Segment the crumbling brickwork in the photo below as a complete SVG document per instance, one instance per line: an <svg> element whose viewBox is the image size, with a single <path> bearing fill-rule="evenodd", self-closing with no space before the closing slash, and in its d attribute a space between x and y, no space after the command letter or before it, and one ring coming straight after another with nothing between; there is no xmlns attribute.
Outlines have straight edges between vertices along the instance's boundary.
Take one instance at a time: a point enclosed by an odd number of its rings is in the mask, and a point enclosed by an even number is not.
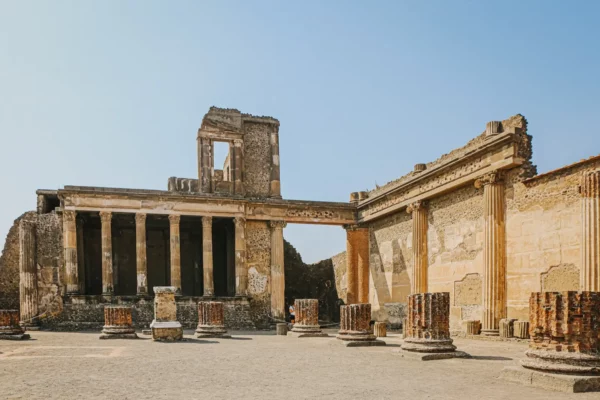
<svg viewBox="0 0 600 400"><path fill-rule="evenodd" d="M269 196L270 169L264 167L270 165L271 159L269 137L272 126L267 124L246 122L244 125L245 131L244 139L245 151L245 184L246 194L251 197L265 197Z"/></svg>
<svg viewBox="0 0 600 400"><path fill-rule="evenodd" d="M246 224L246 244L248 276L248 294L250 297L250 301L252 320L260 327L266 327L270 322L270 295L269 288L270 276L271 238L270 230L266 222L256 221L248 221Z"/></svg>
<svg viewBox="0 0 600 400"><path fill-rule="evenodd" d="M19 223L21 219L36 214L32 212L27 212L15 220L7 235L3 250L0 256L0 309L19 309Z"/></svg>
<svg viewBox="0 0 600 400"><path fill-rule="evenodd" d="M405 332L405 337L424 339L428 339L441 340L450 338L449 322L450 296L448 292L442 293L425 293L410 295L408 298L408 325Z"/></svg>

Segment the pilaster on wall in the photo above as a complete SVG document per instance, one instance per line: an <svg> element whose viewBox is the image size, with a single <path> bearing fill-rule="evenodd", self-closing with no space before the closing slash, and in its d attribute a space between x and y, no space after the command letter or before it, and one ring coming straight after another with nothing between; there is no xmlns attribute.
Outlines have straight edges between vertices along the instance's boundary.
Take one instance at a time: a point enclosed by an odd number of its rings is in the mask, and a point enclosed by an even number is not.
<svg viewBox="0 0 600 400"><path fill-rule="evenodd" d="M347 233L347 249L346 253L347 261L347 295L346 304L369 303L369 274L370 270L369 257L369 229L355 225L344 225Z"/></svg>
<svg viewBox="0 0 600 400"><path fill-rule="evenodd" d="M428 253L427 242L428 220L427 205L425 201L418 201L411 204L407 208L407 213L412 214L413 226L413 256L414 262L413 271L413 275L411 283L411 294L426 293L428 290Z"/></svg>
<svg viewBox="0 0 600 400"><path fill-rule="evenodd" d="M600 291L600 170L596 170L583 173L580 189L582 208L582 226L583 230L582 235L581 258L581 290L586 291Z"/></svg>
<svg viewBox="0 0 600 400"><path fill-rule="evenodd" d="M269 225L271 229L271 310L273 318L282 320L285 319L285 285L284 262L284 245L283 230L287 224L285 221L270 221Z"/></svg>
<svg viewBox="0 0 600 400"><path fill-rule="evenodd" d="M506 317L506 244L504 183L501 171L495 171L481 177L475 181L475 188L484 188L484 263L483 306L482 335L499 335L499 320Z"/></svg>
<svg viewBox="0 0 600 400"><path fill-rule="evenodd" d="M170 229L170 258L171 286L175 288L175 292L179 294L181 293L181 267L180 244L180 215L169 215Z"/></svg>

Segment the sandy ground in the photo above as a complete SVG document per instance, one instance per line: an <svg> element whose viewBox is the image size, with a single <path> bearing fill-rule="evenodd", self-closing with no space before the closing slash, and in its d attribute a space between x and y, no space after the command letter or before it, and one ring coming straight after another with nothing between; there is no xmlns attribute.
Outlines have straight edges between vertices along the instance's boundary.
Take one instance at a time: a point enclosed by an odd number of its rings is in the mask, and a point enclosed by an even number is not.
<svg viewBox="0 0 600 400"><path fill-rule="evenodd" d="M599 393L567 394L526 387L496 378L505 365L517 365L526 348L526 344L458 339L454 342L460 349L473 355L473 359L457 359L421 362L402 358L398 353L401 341L397 335L386 338L387 347L345 348L334 338L297 338L277 336L269 332L250 333L234 332L234 339L210 340L195 340L189 330L183 343L157 343L142 335L139 340L98 340L98 333L76 333L30 332L34 340L18 342L0 341L0 398L7 399L288 399L464 399L600 399Z"/></svg>

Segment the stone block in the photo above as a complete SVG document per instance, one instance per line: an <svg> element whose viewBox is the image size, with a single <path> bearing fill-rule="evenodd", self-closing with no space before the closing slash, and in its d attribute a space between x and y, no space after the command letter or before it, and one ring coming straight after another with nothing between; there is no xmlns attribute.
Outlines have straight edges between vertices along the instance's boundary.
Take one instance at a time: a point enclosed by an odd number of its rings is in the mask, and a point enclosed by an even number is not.
<svg viewBox="0 0 600 400"><path fill-rule="evenodd" d="M468 321L463 321L463 331L466 332L466 335L479 335L481 331L481 322L478 320L466 320Z"/></svg>
<svg viewBox="0 0 600 400"><path fill-rule="evenodd" d="M0 310L0 340L22 340L29 339L30 335L25 333L23 329L19 324L20 315L18 310Z"/></svg>
<svg viewBox="0 0 600 400"><path fill-rule="evenodd" d="M515 338L524 339L528 339L530 338L529 331L529 322L527 321L515 321L514 324L513 330L514 336Z"/></svg>
<svg viewBox="0 0 600 400"><path fill-rule="evenodd" d="M373 330L374 330L374 335L377 337L385 337L387 336L387 332L386 325L384 322L375 322Z"/></svg>
<svg viewBox="0 0 600 400"><path fill-rule="evenodd" d="M277 323L276 326L276 334L279 335L286 336L288 333L288 328L287 323Z"/></svg>
<svg viewBox="0 0 600 400"><path fill-rule="evenodd" d="M100 339L136 339L138 338L135 332L132 321L132 308L125 306L106 306L104 309L105 323L102 330L102 334L100 335Z"/></svg>
<svg viewBox="0 0 600 400"><path fill-rule="evenodd" d="M175 300L176 287L154 287L155 296L154 303L154 319L150 325L153 340L160 341L177 341L183 339L183 328L180 322L177 321L177 308Z"/></svg>
<svg viewBox="0 0 600 400"><path fill-rule="evenodd" d="M514 325L515 319L501 319L499 323L499 336L503 338L512 338L514 335Z"/></svg>
<svg viewBox="0 0 600 400"><path fill-rule="evenodd" d="M510 366L503 369L501 373L500 378L507 381L519 383L528 386L569 393L596 392L600 392L600 376L587 376L559 374L537 371L516 366Z"/></svg>

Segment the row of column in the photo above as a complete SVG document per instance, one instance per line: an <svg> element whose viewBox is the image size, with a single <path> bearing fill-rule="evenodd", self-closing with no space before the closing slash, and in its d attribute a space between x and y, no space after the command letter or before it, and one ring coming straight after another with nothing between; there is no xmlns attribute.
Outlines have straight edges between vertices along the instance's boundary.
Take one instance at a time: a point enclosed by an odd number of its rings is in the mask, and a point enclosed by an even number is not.
<svg viewBox="0 0 600 400"><path fill-rule="evenodd" d="M77 224L75 211L63 211L63 235L66 279L67 294L80 294L78 266ZM102 293L106 295L113 295L114 289L112 239L112 212L104 211L100 213L101 225L102 281ZM135 217L136 225L136 259L137 295L148 295L147 274L146 223L146 213L137 213ZM235 280L236 295L246 295L247 285L246 250L245 235L245 218L235 216ZM204 296L214 296L212 237L212 217L204 216L202 219ZM170 270L171 280L170 285L181 291L180 222L180 215L169 215L170 233Z"/></svg>

